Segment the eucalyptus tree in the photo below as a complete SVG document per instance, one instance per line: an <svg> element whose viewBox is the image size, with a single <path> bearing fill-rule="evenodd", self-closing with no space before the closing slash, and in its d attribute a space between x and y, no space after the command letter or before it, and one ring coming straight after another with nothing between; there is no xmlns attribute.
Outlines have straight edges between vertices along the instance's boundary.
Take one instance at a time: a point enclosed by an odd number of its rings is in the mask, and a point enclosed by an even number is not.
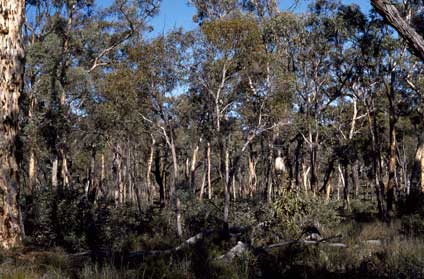
<svg viewBox="0 0 424 279"><path fill-rule="evenodd" d="M0 205L2 213L0 219L0 246L4 248L9 248L21 244L22 228L19 220L21 218L17 202L17 196L19 189L19 175L17 157L18 137L17 139L19 107L18 100L22 92L23 86L24 54L22 43L22 28L24 20L25 1L18 0L16 1L0 1L0 20L1 24L0 29L0 64L2 71L0 78L0 97L2 104L0 111L1 124L0 133L0 162L1 166L0 173L1 204Z"/></svg>
<svg viewBox="0 0 424 279"><path fill-rule="evenodd" d="M154 15L158 11L159 1L147 0L145 1L115 1L105 8L98 7L94 1L28 1L30 15L25 25L25 40L28 53L28 62L26 79L27 107L29 123L24 130L28 132L26 140L37 146L28 147L28 184L33 185L35 173L35 161L34 150L40 149L37 155L40 160L46 159L51 161L51 171L50 180L53 187L58 185L65 186L69 184L71 174L69 169L76 165L68 166L74 154L71 150L75 145L70 139L74 136L80 136L82 132L77 122L86 115L88 107L96 97L96 82L104 76L104 69L122 58L120 49L132 39L148 29L146 20ZM90 130L85 132L92 139L96 138L95 134ZM40 169L44 172L48 171L45 164L40 164Z"/></svg>

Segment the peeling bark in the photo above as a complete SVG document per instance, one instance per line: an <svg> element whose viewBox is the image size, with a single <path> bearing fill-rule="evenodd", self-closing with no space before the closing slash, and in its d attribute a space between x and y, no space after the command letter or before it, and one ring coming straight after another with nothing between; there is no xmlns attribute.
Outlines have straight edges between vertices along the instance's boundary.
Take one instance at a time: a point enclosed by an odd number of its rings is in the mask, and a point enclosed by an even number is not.
<svg viewBox="0 0 424 279"><path fill-rule="evenodd" d="M24 55L24 51L22 47L22 38L21 29L24 22L24 15L25 1L21 0L9 1L11 0L0 0L0 107L0 216L0 246L4 248L9 248L21 244L21 229L19 223L19 212L17 202L17 195L19 188L18 165L16 157L16 144L18 128L18 121L19 109L18 100L23 88Z"/></svg>

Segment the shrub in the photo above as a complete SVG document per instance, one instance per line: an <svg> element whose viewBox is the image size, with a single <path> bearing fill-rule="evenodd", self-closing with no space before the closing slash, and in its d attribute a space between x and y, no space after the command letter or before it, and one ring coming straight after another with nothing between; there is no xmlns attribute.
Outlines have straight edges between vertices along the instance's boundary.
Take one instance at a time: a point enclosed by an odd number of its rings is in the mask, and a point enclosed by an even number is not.
<svg viewBox="0 0 424 279"><path fill-rule="evenodd" d="M332 202L327 204L318 197L302 193L290 192L285 192L274 202L274 210L281 223L282 230L289 236L298 236L302 232L302 228L307 225L312 225L319 226L321 230L325 233L325 230L338 225L343 219L338 213L336 204Z"/></svg>

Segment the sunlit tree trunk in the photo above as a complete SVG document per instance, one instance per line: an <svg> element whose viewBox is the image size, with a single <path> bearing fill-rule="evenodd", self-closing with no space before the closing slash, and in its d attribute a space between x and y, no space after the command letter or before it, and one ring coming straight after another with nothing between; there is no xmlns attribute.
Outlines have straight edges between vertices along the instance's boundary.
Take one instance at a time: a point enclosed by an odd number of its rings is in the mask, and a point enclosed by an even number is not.
<svg viewBox="0 0 424 279"><path fill-rule="evenodd" d="M200 201L204 200L203 199L204 193L206 182L206 167L202 175L202 183L201 185L199 197Z"/></svg>
<svg viewBox="0 0 424 279"><path fill-rule="evenodd" d="M58 180L57 176L58 172L58 157L55 155L53 159L51 171L51 179L52 189L55 190L57 189L58 185Z"/></svg>
<svg viewBox="0 0 424 279"><path fill-rule="evenodd" d="M193 191L194 194L196 189L195 181L195 177L197 158L199 149L199 145L197 144L194 149L193 151L191 163L190 170L190 184L191 188ZM200 138L199 142L203 141Z"/></svg>
<svg viewBox="0 0 424 279"><path fill-rule="evenodd" d="M208 189L208 199L212 199L212 191L211 174L211 147L209 142L208 141L207 148L207 171Z"/></svg>
<svg viewBox="0 0 424 279"><path fill-rule="evenodd" d="M22 47L22 37L21 30L24 20L24 15L25 1L21 0L9 1L11 0L0 0L0 99L0 127L0 206L1 210L0 219L0 245L4 248L9 248L21 244L21 230L19 222L19 212L17 202L17 196L19 179L18 174L18 166L16 158L16 143L17 138L19 109L18 100L23 88L24 55L24 51Z"/></svg>
<svg viewBox="0 0 424 279"><path fill-rule="evenodd" d="M36 174L35 168L36 170L36 163L35 156L33 150L30 150L30 154L28 172L28 183L27 187L30 194L31 192L32 194L34 186L35 182Z"/></svg>
<svg viewBox="0 0 424 279"><path fill-rule="evenodd" d="M146 176L147 192L147 200L151 202L152 200L153 202L154 191L153 187L151 183L151 179L152 167L155 149L155 139L152 135L152 145L151 143L149 158L147 164Z"/></svg>

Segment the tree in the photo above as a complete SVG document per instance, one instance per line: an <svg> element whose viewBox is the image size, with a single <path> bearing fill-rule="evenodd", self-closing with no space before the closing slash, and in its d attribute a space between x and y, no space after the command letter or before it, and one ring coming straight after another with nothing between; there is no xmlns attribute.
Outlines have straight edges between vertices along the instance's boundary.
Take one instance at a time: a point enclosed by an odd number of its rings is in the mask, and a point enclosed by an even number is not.
<svg viewBox="0 0 424 279"><path fill-rule="evenodd" d="M0 222L0 246L7 248L20 244L21 240L21 229L19 221L19 213L17 201L17 197L19 190L19 179L17 155L19 144L17 140L19 107L18 100L23 88L24 51L22 45L22 37L21 30L24 20L24 16L25 0L19 0L13 1L3 0L0 3L0 22L2 22L0 29L0 67L2 70L0 77L0 99L2 104L0 108L0 117L1 121L0 128L0 205L1 209Z"/></svg>

